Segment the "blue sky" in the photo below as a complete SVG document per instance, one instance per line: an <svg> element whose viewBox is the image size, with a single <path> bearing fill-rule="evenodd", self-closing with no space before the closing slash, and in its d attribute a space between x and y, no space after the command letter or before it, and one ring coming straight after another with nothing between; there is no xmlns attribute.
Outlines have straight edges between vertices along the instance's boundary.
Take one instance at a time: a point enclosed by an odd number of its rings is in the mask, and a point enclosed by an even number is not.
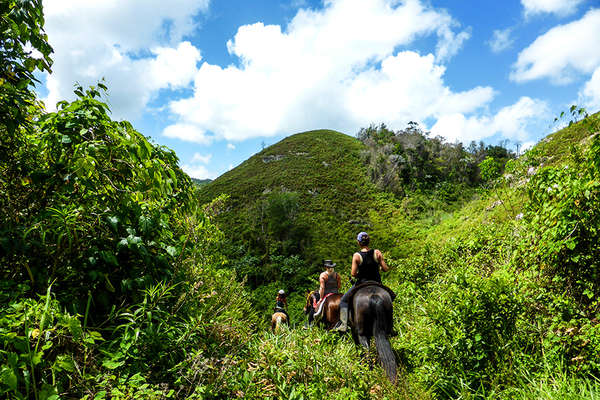
<svg viewBox="0 0 600 400"><path fill-rule="evenodd" d="M44 0L46 31L55 50L53 73L42 76L38 91L50 111L61 99L71 99L74 82L90 86L104 78L109 89L108 100L115 119L128 119L138 131L175 150L185 171L196 178L213 178L238 165L253 154L291 134L314 129L334 129L353 136L362 127L382 122L399 131L410 121L416 121L433 134L467 144L473 140L495 144L508 138L510 146L528 147L555 129L553 118L575 103L594 111L600 110L600 0L523 0L519 1L393 0L223 0Z"/></svg>

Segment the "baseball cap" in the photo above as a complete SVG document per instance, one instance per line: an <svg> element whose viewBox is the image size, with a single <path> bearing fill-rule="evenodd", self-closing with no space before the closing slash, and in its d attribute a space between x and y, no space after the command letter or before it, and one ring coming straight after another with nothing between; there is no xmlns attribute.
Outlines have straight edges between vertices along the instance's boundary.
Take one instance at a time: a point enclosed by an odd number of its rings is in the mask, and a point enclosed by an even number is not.
<svg viewBox="0 0 600 400"><path fill-rule="evenodd" d="M360 232L357 236L357 241L361 243L369 239L369 236L367 232Z"/></svg>

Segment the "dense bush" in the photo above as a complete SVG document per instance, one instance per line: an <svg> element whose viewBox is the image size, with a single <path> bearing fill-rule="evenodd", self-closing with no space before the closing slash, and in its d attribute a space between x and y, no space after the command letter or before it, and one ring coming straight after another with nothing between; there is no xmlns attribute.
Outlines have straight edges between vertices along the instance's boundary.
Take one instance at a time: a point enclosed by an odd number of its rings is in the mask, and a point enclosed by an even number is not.
<svg viewBox="0 0 600 400"><path fill-rule="evenodd" d="M25 160L29 167L20 171L20 180L15 187L2 181L2 218L5 222L0 232L2 274L5 279L29 280L38 290L53 280L60 296L68 304L74 303L80 313L88 291L92 292L94 300L93 309L108 311L115 298L127 298L158 278L168 278L172 273L171 263L182 249L178 220L191 206L193 191L190 179L177 166L177 158L171 150L153 145L126 122L115 122L110 119L106 105L98 100L99 92L92 88L86 91L77 88L78 99L72 103L61 102L57 112L40 115L33 132L19 131L24 138L23 146L31 152L33 159Z"/></svg>
<svg viewBox="0 0 600 400"><path fill-rule="evenodd" d="M352 342L315 328L308 331L300 330L285 332L281 335L264 334L251 344L247 362L241 366L243 372L230 371L225 380L225 385L219 388L212 388L213 396L228 393L228 397L234 397L252 399L319 399L323 398L342 399L366 399L397 398L398 394L385 379L382 369L370 369L366 358L360 363L361 356L359 351Z"/></svg>
<svg viewBox="0 0 600 400"><path fill-rule="evenodd" d="M452 397L456 396L464 386L476 390L502 378L503 368L510 368L516 330L516 322L521 310L521 300L515 283L508 274L496 272L488 277L483 277L470 271L452 273L431 295L431 300L426 306L426 312L433 325L425 350L426 361L432 368L427 378L430 385L441 395Z"/></svg>
<svg viewBox="0 0 600 400"><path fill-rule="evenodd" d="M531 179L527 187L529 198L524 217L527 223L528 240L521 252L521 258L526 267L540 268L548 279L548 283L559 292L565 291L583 304L592 304L600 293L600 249L599 245L600 207L600 139L596 135L591 141L589 148L582 156L575 152L572 165L541 168ZM600 123L596 121L594 129L599 129Z"/></svg>
<svg viewBox="0 0 600 400"><path fill-rule="evenodd" d="M422 131L417 123L411 121L405 129L394 132L383 124L361 129L357 134L358 139L365 144L366 148L361 154L364 162L367 166L371 179L379 189L403 196L418 189L437 192L445 202L456 200L456 185L476 186L481 180L478 167L479 163L487 157L495 161L501 170L508 160L516 155L502 146L485 145L481 142L478 147L474 142L466 149L461 143L446 143L443 137L429 137L429 133Z"/></svg>

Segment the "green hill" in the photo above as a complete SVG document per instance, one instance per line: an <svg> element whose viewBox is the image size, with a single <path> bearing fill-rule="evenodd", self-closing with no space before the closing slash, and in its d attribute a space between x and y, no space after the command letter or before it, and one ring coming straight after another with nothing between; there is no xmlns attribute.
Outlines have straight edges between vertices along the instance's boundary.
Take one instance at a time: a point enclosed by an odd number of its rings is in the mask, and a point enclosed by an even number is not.
<svg viewBox="0 0 600 400"><path fill-rule="evenodd" d="M211 182L213 180L209 179L203 179L191 178L192 182L196 185L200 187L205 185Z"/></svg>
<svg viewBox="0 0 600 400"><path fill-rule="evenodd" d="M310 264L320 265L322 259L333 259L339 263L346 261L354 246L353 239L358 232L372 227L368 210L373 206L377 191L370 182L360 160L361 142L345 134L328 130L317 130L298 134L288 137L256 154L237 167L224 174L205 186L201 193L201 202L208 202L221 194L229 194L226 210L217 216L217 220L235 240L241 240L250 245L256 245L257 238L267 234L268 227L262 225L260 220L268 207L268 201L280 194L294 194L297 199L297 210L291 217L298 234L294 239L298 241L296 248ZM280 232L281 238L285 238L285 232Z"/></svg>

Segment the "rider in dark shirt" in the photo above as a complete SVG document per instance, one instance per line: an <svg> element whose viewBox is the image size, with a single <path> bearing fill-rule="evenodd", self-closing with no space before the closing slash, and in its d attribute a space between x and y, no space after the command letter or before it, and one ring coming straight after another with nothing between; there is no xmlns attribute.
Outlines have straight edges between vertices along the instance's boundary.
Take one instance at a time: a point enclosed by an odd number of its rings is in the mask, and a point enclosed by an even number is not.
<svg viewBox="0 0 600 400"><path fill-rule="evenodd" d="M389 267L386 263L380 250L376 249L369 249L370 238L366 232L360 232L357 237L357 243L360 248L359 252L354 253L352 260L352 264L351 275L357 279L354 285L345 293L340 302L340 321L334 328L335 331L346 332L347 328L348 314L348 296L354 287L366 281L375 281L381 284L380 268L384 271L388 271Z"/></svg>
<svg viewBox="0 0 600 400"><path fill-rule="evenodd" d="M327 271L322 272L319 277L319 290L315 292L314 291L316 299L319 303L317 303L317 308L326 296L331 293L338 293L341 286L341 276L334 269L336 265L332 260L324 260L323 264ZM314 319L314 315L317 310L311 306L308 310L308 319L303 328L307 329L311 326Z"/></svg>
<svg viewBox="0 0 600 400"><path fill-rule="evenodd" d="M287 297L284 290L282 288L280 291L279 289L276 299L276 304L274 308L274 312L281 312L285 314L286 314L289 323L289 316L287 312Z"/></svg>

